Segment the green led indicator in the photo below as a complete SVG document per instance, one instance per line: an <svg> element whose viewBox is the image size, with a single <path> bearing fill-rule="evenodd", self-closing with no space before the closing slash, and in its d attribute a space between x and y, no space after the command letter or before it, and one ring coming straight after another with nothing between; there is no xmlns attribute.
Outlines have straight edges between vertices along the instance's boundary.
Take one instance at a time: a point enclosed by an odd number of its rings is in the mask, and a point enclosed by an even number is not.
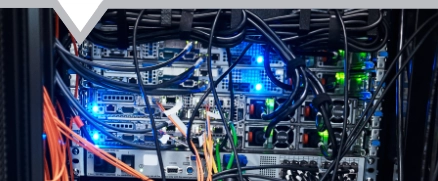
<svg viewBox="0 0 438 181"><path fill-rule="evenodd" d="M327 130L323 130L325 131L319 132L318 133L321 139L321 141L325 143L325 145L328 141L328 139L329 135Z"/></svg>
<svg viewBox="0 0 438 181"><path fill-rule="evenodd" d="M335 78L339 81L343 81L345 77L345 76L344 72L338 72L335 74Z"/></svg>
<svg viewBox="0 0 438 181"><path fill-rule="evenodd" d="M359 57L361 61L365 60L368 54L365 52L360 52L359 55Z"/></svg>
<svg viewBox="0 0 438 181"><path fill-rule="evenodd" d="M266 106L269 108L274 108L275 104L275 99L271 98L267 98L265 104L266 102Z"/></svg>
<svg viewBox="0 0 438 181"><path fill-rule="evenodd" d="M339 55L342 57L346 56L345 55L345 51L343 50L339 50Z"/></svg>
<svg viewBox="0 0 438 181"><path fill-rule="evenodd" d="M271 130L270 137L274 136L273 135L273 131L275 130ZM264 132L266 132L267 126L264 127Z"/></svg>

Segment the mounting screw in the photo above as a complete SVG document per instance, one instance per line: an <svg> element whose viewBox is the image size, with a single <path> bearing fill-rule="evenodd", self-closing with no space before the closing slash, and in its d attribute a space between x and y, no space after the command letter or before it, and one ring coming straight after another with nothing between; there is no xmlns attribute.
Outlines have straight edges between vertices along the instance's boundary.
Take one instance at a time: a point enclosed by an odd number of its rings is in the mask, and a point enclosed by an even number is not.
<svg viewBox="0 0 438 181"><path fill-rule="evenodd" d="M74 168L73 172L74 170L74 175L78 176L80 172L81 171L77 168Z"/></svg>
<svg viewBox="0 0 438 181"><path fill-rule="evenodd" d="M73 148L72 151L73 156L74 155L78 155L79 153L79 149L77 148Z"/></svg>
<svg viewBox="0 0 438 181"><path fill-rule="evenodd" d="M368 160L368 164L374 164L374 159L373 158L369 158Z"/></svg>
<svg viewBox="0 0 438 181"><path fill-rule="evenodd" d="M289 148L290 149L292 150L296 148L295 147L294 145L290 145Z"/></svg>

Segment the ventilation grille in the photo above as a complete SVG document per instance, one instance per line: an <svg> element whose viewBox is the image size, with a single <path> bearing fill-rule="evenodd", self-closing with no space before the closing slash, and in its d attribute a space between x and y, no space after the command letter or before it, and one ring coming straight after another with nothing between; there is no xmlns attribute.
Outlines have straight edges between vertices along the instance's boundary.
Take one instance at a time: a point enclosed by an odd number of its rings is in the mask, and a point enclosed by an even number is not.
<svg viewBox="0 0 438 181"><path fill-rule="evenodd" d="M233 85L235 91L253 92L260 91L276 92L280 93L281 89L279 88L274 84L270 80L266 73L264 69L233 69L232 71ZM222 89L228 89L229 80L227 76L222 82ZM275 74L276 73L275 69L272 69L272 71L277 79L281 80L283 76L278 74ZM257 84L259 84L262 86L258 89L255 89ZM245 84L245 88L242 87L243 84ZM238 88L237 85L241 85Z"/></svg>
<svg viewBox="0 0 438 181"><path fill-rule="evenodd" d="M274 165L277 164L277 157L271 156L260 156L260 166L270 165ZM260 169L260 173L259 174L264 176L271 177L275 178L276 176L276 170L274 169Z"/></svg>

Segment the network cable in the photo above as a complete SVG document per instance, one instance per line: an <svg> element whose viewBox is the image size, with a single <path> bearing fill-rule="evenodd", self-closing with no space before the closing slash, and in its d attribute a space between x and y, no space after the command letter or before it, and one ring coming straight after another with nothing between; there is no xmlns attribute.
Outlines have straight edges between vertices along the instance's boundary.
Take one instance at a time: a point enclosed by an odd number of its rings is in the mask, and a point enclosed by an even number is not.
<svg viewBox="0 0 438 181"><path fill-rule="evenodd" d="M341 150L344 144L346 131L347 127L348 116L348 107L349 109L348 97L349 89L348 91L349 86L348 82L349 78L349 57L347 31L343 20L339 12L339 10L334 10L336 11L336 15L341 24L342 30L343 28L344 42L344 49L345 53L344 60L344 77L346 81L344 81L344 105L343 120L342 135L339 148L340 146ZM337 154L336 158L334 163L335 165L331 180L334 181L338 170L338 167L340 160L341 151L340 150Z"/></svg>
<svg viewBox="0 0 438 181"><path fill-rule="evenodd" d="M145 91L145 88L143 84L142 77L140 71L138 59L137 54L137 49L136 38L138 25L141 19L141 15L145 12L142 10L139 15L135 23L135 25L133 31L133 40L132 42L134 55L133 59L134 61L135 69L138 81L137 81L144 101L146 105L146 109L149 115L150 121L152 126L153 136L155 144L157 156L159 164L161 176L162 180L165 181L166 180L166 176L164 170L164 166L162 157L161 150L160 142L158 136L158 130L156 126L154 118L154 114L151 110L151 106L149 102L148 96Z"/></svg>
<svg viewBox="0 0 438 181"><path fill-rule="evenodd" d="M213 78L211 63L212 62L211 57L212 42L213 40L214 34L214 30L216 26L218 18L219 18L221 11L222 10L218 10L218 11L212 26L210 36L208 47L207 60L207 66L208 72L211 91L214 97L214 100L220 115L223 124L225 128L227 128L227 122L225 119L224 112L223 114L222 106L220 103L219 98L216 91L215 82ZM234 153L234 156L236 161L236 165L238 169L238 171L239 181L243 181L243 178L242 174L238 155L236 147L233 140L229 129L226 129L225 129L227 137L230 142L231 147Z"/></svg>
<svg viewBox="0 0 438 181"><path fill-rule="evenodd" d="M347 141L343 148L341 148L342 153L340 159L347 153L349 148L354 144L354 142L360 134L361 131L365 128L366 124L371 118L371 116L368 116L370 111L372 114L377 108L389 89L384 89L382 93L379 95L380 97L376 99L377 95L378 94L374 94L372 98L370 99L372 104L368 104L364 112L361 116L358 121L359 124L356 125L351 134L347 137ZM415 53L433 30L438 26L438 24L434 24L432 28L431 28L424 34L423 38L419 41L417 45L408 57L403 63L399 70L394 77L390 80L388 84L384 85L387 87L391 86L395 81L398 75L400 75L411 59L415 54ZM402 53L406 49L407 45L411 43L416 36L430 21L438 16L438 14L435 14L427 20L418 28L416 32L413 33L406 43L400 50L395 57L388 69L388 70L392 70L395 65L396 60ZM381 82L378 86L375 92L380 92L383 86L383 82L386 82L387 76L389 74L385 74L382 78ZM330 165L326 172L320 180L324 180L327 176L334 168L334 164L330 164Z"/></svg>

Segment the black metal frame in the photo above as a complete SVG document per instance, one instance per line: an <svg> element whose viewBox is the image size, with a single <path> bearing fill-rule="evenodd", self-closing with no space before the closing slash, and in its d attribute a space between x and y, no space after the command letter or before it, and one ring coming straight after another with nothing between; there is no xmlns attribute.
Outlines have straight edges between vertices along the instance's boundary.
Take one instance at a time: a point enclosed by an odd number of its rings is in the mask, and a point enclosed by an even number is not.
<svg viewBox="0 0 438 181"><path fill-rule="evenodd" d="M406 136L405 140L406 148L404 158L405 180L429 180L429 169L431 162L431 150L430 140L434 138L430 136L431 131L430 127L431 123L427 121L428 108L430 99L428 95L431 89L431 85L432 69L436 53L436 48L438 40L438 33L436 31L429 36L414 57L416 61L415 66L413 67L410 84L412 84L410 91L413 97L408 103L410 110L407 114L406 125ZM435 10L421 10L418 20L419 25L432 15L438 11ZM428 146L428 150L423 150L426 145ZM426 140L426 134L429 138L429 141ZM429 24L433 24L437 21L434 21ZM424 160L426 164L422 166ZM438 140L434 140L435 143Z"/></svg>
<svg viewBox="0 0 438 181"><path fill-rule="evenodd" d="M2 9L3 17L2 21L3 27L3 52L0 53L4 55L4 64L6 109L7 143L7 180L20 181L39 181L44 179L43 172L43 142L42 135L43 131L42 94L42 88L45 84L52 95L53 91L53 80L51 75L54 71L53 64L52 43L53 45L52 20L53 9Z"/></svg>

